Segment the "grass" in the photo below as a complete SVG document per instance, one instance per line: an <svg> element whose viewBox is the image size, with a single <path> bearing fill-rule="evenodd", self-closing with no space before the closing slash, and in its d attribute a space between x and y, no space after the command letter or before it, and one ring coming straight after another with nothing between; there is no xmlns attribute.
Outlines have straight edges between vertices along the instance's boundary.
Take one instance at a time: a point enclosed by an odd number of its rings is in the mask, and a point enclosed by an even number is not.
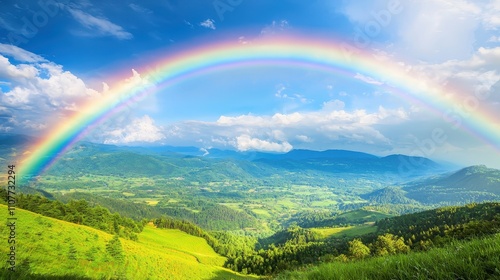
<svg viewBox="0 0 500 280"><path fill-rule="evenodd" d="M158 200L148 200L144 201L149 205L152 206L156 206L159 202Z"/></svg>
<svg viewBox="0 0 500 280"><path fill-rule="evenodd" d="M23 264L19 269L23 273L13 276L8 274L6 263L8 250L7 243L0 247L0 262L4 264L0 274L1 279L42 279L47 278L70 279L207 279L252 279L252 277L238 274L221 267L225 258L216 254L204 239L192 236L176 230L168 230L158 229L148 226L139 236L139 242L120 239L125 257L123 262L115 260L106 252L106 243L111 239L112 235L84 226L78 225L46 217L16 208L16 246L17 265ZM5 205L0 205L0 220L7 221L7 209ZM8 228L3 225L0 229L0 236L8 236ZM74 260L70 256L70 247L75 249Z"/></svg>
<svg viewBox="0 0 500 280"><path fill-rule="evenodd" d="M355 237L370 233L373 233L377 231L377 227L372 224L364 224L366 225L361 225L349 228L342 232L342 235L346 237Z"/></svg>
<svg viewBox="0 0 500 280"><path fill-rule="evenodd" d="M267 210L263 209L252 209L252 212L255 213L258 217L263 218L270 218L272 217Z"/></svg>
<svg viewBox="0 0 500 280"><path fill-rule="evenodd" d="M328 263L300 270L282 273L275 278L281 280L288 279L313 279L317 280L336 279L342 280L353 279L371 279L375 280L390 279L415 279L419 280L436 279L500 279L500 235L469 241L456 241L442 248L435 248L425 252L415 252L407 254L373 258L365 260L344 263L340 262Z"/></svg>
<svg viewBox="0 0 500 280"><path fill-rule="evenodd" d="M157 250L158 252L171 251L183 253L190 255L197 261L203 264L208 264L218 266L223 266L226 258L219 255L210 247L204 239L194 237L186 233L176 229L157 229L150 225L147 225L139 237L139 243L144 244L146 247Z"/></svg>
<svg viewBox="0 0 500 280"><path fill-rule="evenodd" d="M358 209L341 214L337 217L343 217L347 219L349 221L364 220L369 221L376 221L385 218L391 217L394 215L391 215L380 212L369 210Z"/></svg>
<svg viewBox="0 0 500 280"><path fill-rule="evenodd" d="M323 238L327 238L350 237L355 237L370 233L373 233L377 231L377 227L370 224L354 226L343 227L331 228L312 228L313 231L317 233Z"/></svg>

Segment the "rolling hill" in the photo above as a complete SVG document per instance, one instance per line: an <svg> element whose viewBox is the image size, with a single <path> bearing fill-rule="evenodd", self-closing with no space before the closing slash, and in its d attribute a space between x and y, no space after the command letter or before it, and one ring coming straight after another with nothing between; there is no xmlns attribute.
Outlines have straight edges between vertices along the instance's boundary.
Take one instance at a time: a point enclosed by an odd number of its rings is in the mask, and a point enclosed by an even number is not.
<svg viewBox="0 0 500 280"><path fill-rule="evenodd" d="M158 229L148 224L140 235L137 242L120 238L123 259L115 257L107 248L114 236L92 228L45 217L25 210L16 209L16 260L17 274L13 275L5 268L1 271L2 279L60 279L252 279L252 277L240 275L222 267L226 258L215 253L204 239L192 236L178 230ZM8 246L1 246L0 253L0 262L6 263ZM8 212L6 205L0 205L0 219L6 221ZM9 228L3 226L0 230L1 236L9 236Z"/></svg>
<svg viewBox="0 0 500 280"><path fill-rule="evenodd" d="M361 198L365 199L375 204L414 204L418 203L417 201L410 199L406 197L406 192L401 189L402 188L396 187L388 187L376 190L370 193L361 195Z"/></svg>
<svg viewBox="0 0 500 280"><path fill-rule="evenodd" d="M168 146L148 147L134 147L109 145L86 142L80 142L61 157L59 161L49 170L47 174L58 175L91 174L123 176L127 177L136 176L186 176L194 177L191 171L208 180L221 180L237 178L241 180L252 180L277 174L300 171L309 171L336 174L369 174L373 176L388 174L405 178L405 179L447 171L444 167L429 159L411 157L403 155L393 155L382 157L360 152L341 150L314 151L310 150L293 150L287 153L273 153L226 151L215 149L206 150L194 147L172 147ZM15 137L4 135L0 142L16 146ZM27 137L24 142L29 142Z"/></svg>
<svg viewBox="0 0 500 280"><path fill-rule="evenodd" d="M404 189L407 193L407 197L423 203L432 204L460 204L472 202L491 201L500 200L500 170L489 168L481 165L464 168L456 172L435 177L421 181L414 182L407 185Z"/></svg>

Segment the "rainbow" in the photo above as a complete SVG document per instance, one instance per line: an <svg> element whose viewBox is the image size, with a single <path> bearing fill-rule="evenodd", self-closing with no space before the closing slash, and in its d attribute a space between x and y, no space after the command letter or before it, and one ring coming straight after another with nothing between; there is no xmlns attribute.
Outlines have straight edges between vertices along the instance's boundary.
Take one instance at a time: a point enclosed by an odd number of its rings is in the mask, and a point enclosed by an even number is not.
<svg viewBox="0 0 500 280"><path fill-rule="evenodd" d="M301 36L264 39L246 44L226 41L194 48L168 55L162 59L146 65L145 69L138 69L143 78L152 83L122 83L103 94L99 100L80 106L80 110L73 115L58 124L20 160L18 172L21 176L30 177L42 174L49 167L66 151L95 127L124 108L166 87L194 76L222 69L245 67L249 65L291 65L295 67L310 67L353 75L357 73L376 79L395 89L393 92L413 102L418 102L427 106L437 113L443 115L455 112L457 108L464 107L464 100L461 96L413 71L406 69L398 63L378 58L372 54L358 50L354 52L346 44L300 35ZM476 110L473 114L461 119L461 127L484 140L496 148L500 147L500 128L498 120L493 114Z"/></svg>

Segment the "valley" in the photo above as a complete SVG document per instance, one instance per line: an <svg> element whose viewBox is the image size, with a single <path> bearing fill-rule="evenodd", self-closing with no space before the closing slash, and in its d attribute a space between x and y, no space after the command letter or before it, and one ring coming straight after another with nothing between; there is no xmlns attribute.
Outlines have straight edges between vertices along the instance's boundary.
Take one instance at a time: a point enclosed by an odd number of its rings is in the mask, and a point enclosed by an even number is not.
<svg viewBox="0 0 500 280"><path fill-rule="evenodd" d="M82 142L64 155L43 175L31 178L19 186L18 206L29 211L19 210L19 217L23 222L23 229L19 231L20 251L28 250L35 255L20 257L20 266L25 274L18 274L21 280L41 276L80 279L249 279L257 277L287 279L315 278L315 274L345 273L362 262L375 263L378 257L385 254L392 255L387 267L403 253L425 258L440 254L438 248L473 238L472 246L481 247L482 238L493 238L500 230L500 207L492 201L500 201L500 171L482 165L456 169L436 163L428 159L417 159L421 164L401 174L401 162L417 162L416 158L399 155L380 157L357 152L334 150L320 152L299 150L284 154L244 153L215 150L204 156L194 147L123 147ZM121 241L121 256L118 260L106 248L113 236ZM71 261L89 268L56 265L65 254L71 254ZM351 247L359 242L368 252L360 258ZM313 266L320 272L292 271ZM346 263L338 268L328 267L331 262ZM366 279L376 278L371 270L367 269ZM1 160L9 162L9 154L5 150ZM388 244L399 244L395 252ZM99 224L98 212L105 214ZM50 242L48 236L59 236ZM7 210L3 209L0 215L7 215ZM44 250L50 251L43 258Z"/></svg>

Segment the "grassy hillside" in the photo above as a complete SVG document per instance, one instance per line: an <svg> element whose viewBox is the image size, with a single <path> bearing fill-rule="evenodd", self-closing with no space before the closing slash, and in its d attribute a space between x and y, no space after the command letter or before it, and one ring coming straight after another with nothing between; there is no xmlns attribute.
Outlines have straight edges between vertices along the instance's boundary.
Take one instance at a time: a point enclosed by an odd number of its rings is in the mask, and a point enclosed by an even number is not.
<svg viewBox="0 0 500 280"><path fill-rule="evenodd" d="M500 234L491 237L465 242L456 241L444 247L432 249L426 252L420 252L390 256L380 257L346 263L338 262L327 263L301 270L282 273L275 279L319 279L361 279L423 279L500 279Z"/></svg>
<svg viewBox="0 0 500 280"><path fill-rule="evenodd" d="M405 196L405 191L398 187L387 187L385 188L376 190L368 194L360 195L360 197L369 201L375 204L385 204L383 205L390 204L418 204L418 202L414 200L410 199Z"/></svg>
<svg viewBox="0 0 500 280"><path fill-rule="evenodd" d="M23 210L17 209L16 214L17 219L16 223L17 267L19 274L12 276L5 265L2 270L2 279L43 279L51 278L68 279L249 279L250 277L241 276L221 267L226 258L217 255L204 239L192 236L177 230L156 229L149 224L139 236L139 242L120 239L124 256L123 260L113 257L105 247L114 236L98 230L46 217ZM0 263L5 264L8 250L6 241L4 246L0 246ZM5 205L0 205L0 220L7 221L7 209ZM8 227L2 226L0 230L1 236L9 236Z"/></svg>
<svg viewBox="0 0 500 280"><path fill-rule="evenodd" d="M375 225L367 224L365 225L349 226L345 227L321 228L311 228L312 231L316 233L322 238L340 238L344 237L349 238L355 237L371 233L375 233L377 231L377 227Z"/></svg>
<svg viewBox="0 0 500 280"><path fill-rule="evenodd" d="M462 169L454 173L436 177L425 180L412 183L408 185L405 189L408 198L414 199L420 202L430 204L443 204L454 205L474 202L491 201L495 201L500 199L500 170L489 168L483 165L478 166L473 166Z"/></svg>
<svg viewBox="0 0 500 280"><path fill-rule="evenodd" d="M382 219L391 217L394 215L391 215L376 211L372 210L359 209L357 210L349 211L341 214L336 217L339 220L345 220L347 223L354 224L368 223L375 222Z"/></svg>

